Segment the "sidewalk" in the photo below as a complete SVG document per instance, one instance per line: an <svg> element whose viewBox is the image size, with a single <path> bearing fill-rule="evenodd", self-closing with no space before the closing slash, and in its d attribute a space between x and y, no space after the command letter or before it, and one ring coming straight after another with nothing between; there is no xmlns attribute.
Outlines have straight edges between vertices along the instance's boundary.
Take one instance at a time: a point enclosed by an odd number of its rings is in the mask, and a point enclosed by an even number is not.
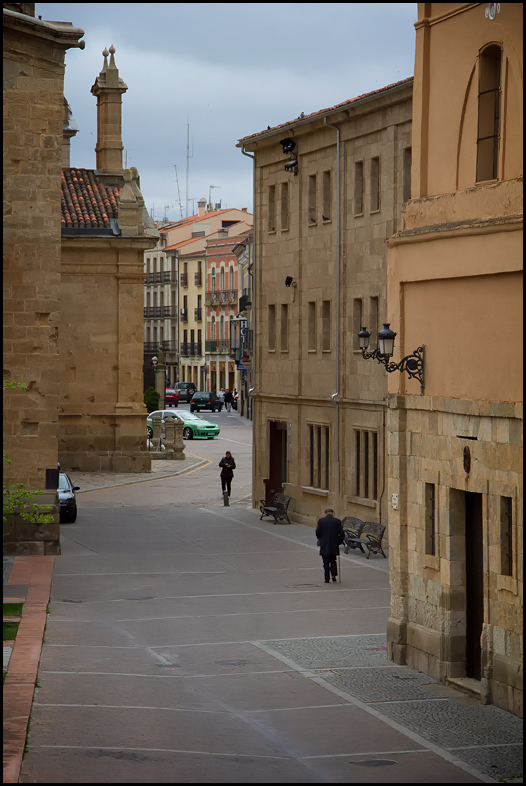
<svg viewBox="0 0 526 786"><path fill-rule="evenodd" d="M374 632L384 615L383 597L388 591L388 560L354 553L341 556L342 583L322 588L313 529L297 524L277 526L259 518L258 513L241 505L229 509L217 506L185 513L184 522L171 521L172 531L181 538L176 550L161 557L167 525L163 520L150 536L161 540L151 554L114 556L99 541L100 556L73 551L64 557L54 581L54 612L50 616L40 679L21 782L71 782L72 772L81 773L79 782L174 782L174 772L179 782L260 782L255 774L265 775L265 782L347 782L426 783L522 782L522 723L518 718L435 683L431 678L387 661L385 635ZM23 615L5 685L4 783L18 782L43 635L54 557L17 557L4 584L4 598L25 600ZM101 488L139 482L136 475L101 479ZM128 511L121 514L134 538ZM349 626L363 632L349 636Z"/></svg>

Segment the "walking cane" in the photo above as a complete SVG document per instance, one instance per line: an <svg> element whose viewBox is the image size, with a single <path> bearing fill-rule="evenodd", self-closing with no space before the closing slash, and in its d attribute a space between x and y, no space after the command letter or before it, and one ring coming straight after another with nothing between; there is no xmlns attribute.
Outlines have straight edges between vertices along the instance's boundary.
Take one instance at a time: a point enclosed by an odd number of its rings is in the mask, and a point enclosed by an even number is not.
<svg viewBox="0 0 526 786"><path fill-rule="evenodd" d="M338 552L338 569L339 583L341 583L341 566L340 559L340 555Z"/></svg>

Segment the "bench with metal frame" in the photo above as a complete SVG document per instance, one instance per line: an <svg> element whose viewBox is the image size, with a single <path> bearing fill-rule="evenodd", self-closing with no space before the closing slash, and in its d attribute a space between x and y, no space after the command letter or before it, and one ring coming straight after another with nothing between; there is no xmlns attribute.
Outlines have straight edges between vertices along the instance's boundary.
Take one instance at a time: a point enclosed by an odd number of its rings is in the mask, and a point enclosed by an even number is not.
<svg viewBox="0 0 526 786"><path fill-rule="evenodd" d="M387 558L382 548L382 542L386 526L376 522L365 522L358 537L346 537L345 541L345 545L354 548L358 547L365 554L363 546L367 548L367 560L373 554L381 553L385 559ZM360 535L365 536L360 538Z"/></svg>
<svg viewBox="0 0 526 786"><path fill-rule="evenodd" d="M260 500L262 504L260 507L261 515L260 520L262 520L264 516L273 516L275 525L277 522L286 520L287 523L291 523L289 519L287 511L292 498L282 493L276 493L268 504L264 500Z"/></svg>
<svg viewBox="0 0 526 786"><path fill-rule="evenodd" d="M343 544L344 548L344 553L349 553L350 548L354 549L359 548L364 553L360 544L352 541L360 539L360 536L364 526L365 526L365 522L358 518L350 516L346 516L342 521L342 525L345 535Z"/></svg>

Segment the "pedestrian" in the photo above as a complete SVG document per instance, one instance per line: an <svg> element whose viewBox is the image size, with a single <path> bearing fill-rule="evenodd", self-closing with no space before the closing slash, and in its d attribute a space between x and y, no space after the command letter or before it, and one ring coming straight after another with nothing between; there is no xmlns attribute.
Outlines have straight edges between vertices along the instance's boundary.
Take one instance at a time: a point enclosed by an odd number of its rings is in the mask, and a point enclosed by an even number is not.
<svg viewBox="0 0 526 786"><path fill-rule="evenodd" d="M221 388L217 395L221 403L224 403L224 398L225 392L224 388Z"/></svg>
<svg viewBox="0 0 526 786"><path fill-rule="evenodd" d="M316 535L320 548L319 552L323 560L325 583L329 583L331 574L333 582L337 582L337 558L339 554L339 547L344 541L344 532L341 520L334 516L334 510L328 507L325 511L325 517L319 519L316 530Z"/></svg>
<svg viewBox="0 0 526 786"><path fill-rule="evenodd" d="M232 393L228 388L225 392L224 397L224 401L226 408L227 412L231 411L232 402L233 400L233 395Z"/></svg>
<svg viewBox="0 0 526 786"><path fill-rule="evenodd" d="M231 491L231 483L233 476L233 471L236 467L235 461L230 451L226 451L225 455L218 464L222 468L220 478L221 476L222 493L228 492L228 497L230 497Z"/></svg>

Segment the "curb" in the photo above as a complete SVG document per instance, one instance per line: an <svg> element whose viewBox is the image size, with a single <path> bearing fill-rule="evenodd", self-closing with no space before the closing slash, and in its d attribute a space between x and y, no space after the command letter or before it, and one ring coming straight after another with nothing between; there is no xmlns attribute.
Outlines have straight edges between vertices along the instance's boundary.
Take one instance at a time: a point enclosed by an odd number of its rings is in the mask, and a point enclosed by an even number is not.
<svg viewBox="0 0 526 786"><path fill-rule="evenodd" d="M22 762L43 640L54 565L54 556L26 556L15 557L8 582L5 586L17 585L17 589L25 586L26 592L22 617L10 659L3 690L4 706L4 752L3 783L17 783Z"/></svg>

